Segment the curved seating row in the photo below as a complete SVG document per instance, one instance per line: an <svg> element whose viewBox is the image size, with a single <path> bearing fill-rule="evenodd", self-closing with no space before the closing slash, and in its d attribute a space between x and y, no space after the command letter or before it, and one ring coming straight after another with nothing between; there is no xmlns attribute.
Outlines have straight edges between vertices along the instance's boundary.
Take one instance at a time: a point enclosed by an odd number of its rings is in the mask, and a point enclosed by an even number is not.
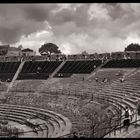
<svg viewBox="0 0 140 140"><path fill-rule="evenodd" d="M88 93L90 99L92 93L94 93L94 92L100 96L101 97L109 101L110 103L110 104L114 105L115 108L116 106L116 111L117 113L117 108L122 107L123 110L127 104L127 106L129 106L132 111L134 110L135 106L135 99L139 99L140 96L136 93L139 89L139 81L138 77L136 81L135 82L135 77L139 76L136 74L134 75L133 76L133 81L131 76L132 83L128 78L126 82L120 83L120 79L116 80L115 78L112 78L116 81L111 81L114 83L106 84L106 86L103 82L104 85L97 89L100 91L98 91L94 90L95 86L91 87L92 84L89 84L90 82L89 81L86 85L86 82L81 82L81 85L78 87L82 87L80 91L78 90L70 90L70 94L83 94L83 96L85 92ZM75 86L77 86L77 84L72 84ZM125 99L121 101L122 98L124 98ZM94 79L96 76L92 78ZM58 87L60 86L58 83ZM86 89L83 88L86 87ZM62 92L61 90L60 93ZM134 81L134 85L133 83ZM88 83L89 85L88 87ZM65 92L64 94L66 94ZM104 74L104 71L103 72ZM138 76L135 76L136 75ZM97 87L97 84L96 85ZM133 87L135 88L132 88ZM136 94L133 94L134 93ZM113 113L113 110L112 111Z"/></svg>
<svg viewBox="0 0 140 140"><path fill-rule="evenodd" d="M39 108L30 107L17 105L1 104L0 109L1 114L8 116L9 119L10 117L10 120L14 120L19 122L23 124L25 124L25 119L37 115L35 114L40 114L39 116L41 115L45 117L41 118L43 117L40 118L41 122L39 123L44 123L44 121L47 122L46 124L48 127L48 121L49 123L49 124L53 126L53 134L52 131L52 127L51 130L47 130L49 131L49 137L57 137L70 133L71 125L70 121L65 117L59 114L57 114L51 111L49 111ZM47 117L47 121L46 119ZM49 117L49 121L48 119Z"/></svg>
<svg viewBox="0 0 140 140"><path fill-rule="evenodd" d="M100 91L101 92L98 92L100 98L101 98L109 102L110 102L111 105L116 105L116 108L121 108L119 107L120 105L123 110L124 110L126 105L127 106L132 110L130 111L134 112L136 108L136 100L139 100L140 98L139 90L140 91L139 85L140 81L139 72L136 73L130 77L126 79L125 80L123 83L119 83L121 82L118 80L114 82L114 83ZM133 117L133 118L135 122L135 117Z"/></svg>

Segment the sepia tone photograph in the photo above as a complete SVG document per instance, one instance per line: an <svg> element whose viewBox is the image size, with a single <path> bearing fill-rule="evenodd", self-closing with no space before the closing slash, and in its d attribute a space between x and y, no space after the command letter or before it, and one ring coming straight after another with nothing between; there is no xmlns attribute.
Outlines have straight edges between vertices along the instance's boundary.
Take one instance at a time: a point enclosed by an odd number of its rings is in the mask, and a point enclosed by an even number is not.
<svg viewBox="0 0 140 140"><path fill-rule="evenodd" d="M0 138L140 138L140 19L140 3L31 3L29 4L25 3L3 4L1 2L0 7Z"/></svg>

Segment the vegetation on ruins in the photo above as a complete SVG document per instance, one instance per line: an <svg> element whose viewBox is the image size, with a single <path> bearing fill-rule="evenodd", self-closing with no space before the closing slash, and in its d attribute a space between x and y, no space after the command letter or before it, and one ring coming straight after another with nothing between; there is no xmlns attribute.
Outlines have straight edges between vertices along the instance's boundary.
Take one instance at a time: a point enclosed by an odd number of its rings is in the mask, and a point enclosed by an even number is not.
<svg viewBox="0 0 140 140"><path fill-rule="evenodd" d="M39 52L41 55L45 53L49 55L53 54L51 53L58 54L62 52L60 51L58 46L56 44L50 43L46 43L40 46L42 47L39 48Z"/></svg>
<svg viewBox="0 0 140 140"><path fill-rule="evenodd" d="M136 43L132 43L128 45L125 49L125 51L140 51L140 45Z"/></svg>

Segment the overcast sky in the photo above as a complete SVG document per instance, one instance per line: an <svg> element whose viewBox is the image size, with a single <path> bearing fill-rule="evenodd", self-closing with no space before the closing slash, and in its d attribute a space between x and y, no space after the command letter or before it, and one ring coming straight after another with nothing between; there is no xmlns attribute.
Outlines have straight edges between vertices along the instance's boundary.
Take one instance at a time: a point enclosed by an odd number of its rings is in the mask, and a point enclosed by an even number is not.
<svg viewBox="0 0 140 140"><path fill-rule="evenodd" d="M126 46L131 43L140 43L140 3L111 3L113 4L105 3L95 3L89 4L87 3L83 4L79 3L67 4L69 3L61 4L49 4L42 4L0 4L0 44L10 44L16 46L16 47L21 44L26 48L28 47L37 51L42 44L50 42L54 43L59 46L62 52L68 54L73 54L80 53L85 50L89 53L99 53L119 51L123 51Z"/></svg>

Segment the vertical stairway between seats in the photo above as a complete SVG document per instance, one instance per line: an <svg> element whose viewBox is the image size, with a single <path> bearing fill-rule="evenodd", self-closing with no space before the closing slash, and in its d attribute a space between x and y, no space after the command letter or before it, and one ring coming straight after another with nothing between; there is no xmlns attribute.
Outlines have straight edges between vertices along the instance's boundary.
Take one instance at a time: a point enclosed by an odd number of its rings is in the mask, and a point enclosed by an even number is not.
<svg viewBox="0 0 140 140"><path fill-rule="evenodd" d="M25 61L22 61L17 70L13 78L8 87L6 92L8 93L11 88L13 85L18 76L22 69L24 65Z"/></svg>
<svg viewBox="0 0 140 140"><path fill-rule="evenodd" d="M55 70L49 77L50 78L51 78L63 67L66 62L67 61L63 61Z"/></svg>
<svg viewBox="0 0 140 140"><path fill-rule="evenodd" d="M91 72L91 74L85 79L87 80L92 77L92 76L96 74L97 71L107 63L111 60L109 59L108 58L105 62L100 65L95 69Z"/></svg>

